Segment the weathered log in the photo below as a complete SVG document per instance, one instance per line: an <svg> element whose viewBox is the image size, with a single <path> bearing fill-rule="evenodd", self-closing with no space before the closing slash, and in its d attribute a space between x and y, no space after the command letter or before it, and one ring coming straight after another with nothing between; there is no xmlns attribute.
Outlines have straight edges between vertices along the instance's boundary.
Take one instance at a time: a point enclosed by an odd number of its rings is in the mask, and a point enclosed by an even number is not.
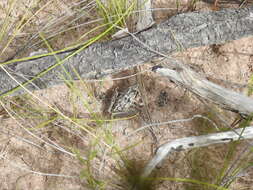
<svg viewBox="0 0 253 190"><path fill-rule="evenodd" d="M240 9L227 9L215 12L210 11L202 12L194 12L177 15L166 21L136 35L137 38L151 48L164 54L166 54L186 48L215 44L219 44L245 37L253 34L253 6ZM113 72L126 69L147 62L154 58L159 57L157 53L145 47L134 38L130 36L125 38L118 40L94 44L90 46L80 53L66 60L63 65L73 79L78 79L73 68L78 72L81 77L88 78L100 77ZM56 61L54 56L46 56L38 59L16 63L12 59L12 63L4 66L15 79L20 83L24 83L27 79L31 79L39 73L54 65ZM26 86L32 90L39 88L45 88L63 82L63 75L68 79L61 66L58 66L32 82L35 84ZM3 64L0 70L0 95L18 86L17 82L12 79L3 69ZM73 53L72 51L63 53L56 55L61 59Z"/></svg>

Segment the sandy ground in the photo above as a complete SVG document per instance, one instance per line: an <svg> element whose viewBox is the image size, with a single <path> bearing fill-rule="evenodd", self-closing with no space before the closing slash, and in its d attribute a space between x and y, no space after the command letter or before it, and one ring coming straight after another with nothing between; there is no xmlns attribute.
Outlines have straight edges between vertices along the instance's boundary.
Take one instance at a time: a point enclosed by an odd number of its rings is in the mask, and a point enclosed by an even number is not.
<svg viewBox="0 0 253 190"><path fill-rule="evenodd" d="M201 126L213 128L212 124L202 120L162 125L153 127L153 132L157 140L156 144L149 130L143 130L131 136L127 136L137 129L151 122L163 122L171 120L189 118L196 114L201 114L209 117L218 125L223 126L221 119L230 124L235 116L235 114L220 109L207 103L205 104L192 94L171 82L146 70L152 65L148 64L140 68L123 72L109 77L104 82L87 82L90 92L95 96L89 96L86 89L82 89L81 82L76 84L80 91L79 96L73 97L72 90L63 85L35 92L35 95L56 108L69 117L74 115L81 119L92 117L84 106L82 100L85 99L93 111L102 117L109 118L105 110L115 88L125 88L135 83L139 84L142 92L145 107L138 116L132 119L104 123L100 130L111 129L115 141L122 148L135 145L123 152L128 161L132 161L135 168L141 168L153 155L156 147L168 141L182 137L202 134ZM86 181L79 178L80 173L85 167L77 158L69 153L65 153L58 147L62 147L69 152L74 148L80 150L83 155L90 150L92 137L81 130L76 130L74 126L59 119L51 125L47 125L41 129L34 129L41 121L35 122L31 119L25 120L26 116L16 119L9 117L4 111L0 110L1 131L0 136L0 165L1 169L0 178L0 190L26 190L30 189L39 190L51 190L56 189L71 190L88 189ZM253 36L232 42L217 46L195 48L171 55L190 65L206 75L214 82L242 93L247 93L244 87L253 71L253 46L252 42ZM93 172L97 178L112 182L114 186L108 184L109 189L127 189L125 184L120 178L116 169L116 161L105 152L110 150L101 144L101 153L93 163ZM173 155L164 161L157 171L157 176L170 177L191 178L195 176L192 174L190 156L194 151L184 151ZM207 149L214 156L209 158L214 168L218 169L225 155L226 146L216 146ZM252 179L253 171L249 171L246 175L237 179L230 188L236 190L243 188L247 190L252 189L253 185ZM175 182L156 182L156 189L166 189L175 190L188 188L184 184ZM159 21L176 13L172 11L155 12L155 19ZM160 1L155 2L154 7L168 7L175 8L175 1ZM212 8L210 4L199 3L197 8L201 10ZM33 101L44 110L50 110L48 106L38 101ZM110 80L117 78L131 75L137 73L137 77L133 76L123 80ZM96 127L97 123L88 120L87 124ZM58 174L66 176L49 176L45 174ZM32 136L30 132L34 132L39 139ZM35 143L30 145L25 139ZM99 130L95 130L96 135L100 134ZM182 10L186 10L183 3ZM50 115L53 119L55 113ZM215 132L214 128L209 130ZM72 105L75 100L75 107Z"/></svg>

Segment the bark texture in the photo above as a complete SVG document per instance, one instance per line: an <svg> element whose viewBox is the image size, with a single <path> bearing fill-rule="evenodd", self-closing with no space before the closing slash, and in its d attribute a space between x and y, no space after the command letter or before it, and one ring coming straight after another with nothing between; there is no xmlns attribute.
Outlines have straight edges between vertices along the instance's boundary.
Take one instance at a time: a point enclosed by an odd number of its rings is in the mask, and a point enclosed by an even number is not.
<svg viewBox="0 0 253 190"><path fill-rule="evenodd" d="M219 44L249 36L253 34L253 6L240 9L227 9L215 12L210 11L204 12L194 12L177 15L166 21L136 35L138 39L149 47L164 54L168 54L186 48L215 44ZM130 36L123 39L94 44L90 46L80 53L65 61L63 65L73 79L78 79L73 68L78 72L81 77L88 78L98 78L110 73L126 69L146 62L158 57L158 54L146 47L133 37ZM33 60L9 64L3 67L11 73L20 83L24 83L27 79L31 79L39 73L54 65L56 61L54 56L48 56ZM34 80L32 84L26 86L32 90L39 88L45 88L63 82L65 74L61 66L58 66L38 79ZM0 95L18 86L17 82L8 76L1 65L0 74ZM66 52L58 55L59 58L62 59L74 52Z"/></svg>

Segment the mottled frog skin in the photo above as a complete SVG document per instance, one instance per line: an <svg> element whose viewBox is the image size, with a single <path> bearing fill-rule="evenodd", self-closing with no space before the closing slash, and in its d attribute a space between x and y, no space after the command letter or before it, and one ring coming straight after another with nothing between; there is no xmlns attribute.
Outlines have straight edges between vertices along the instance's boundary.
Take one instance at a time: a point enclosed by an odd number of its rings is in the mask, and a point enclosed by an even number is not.
<svg viewBox="0 0 253 190"><path fill-rule="evenodd" d="M111 103L109 107L108 111L114 118L117 117L127 117L132 116L136 114L140 111L143 106L143 102L141 96L141 94L139 90L138 85L134 85L132 86L131 86L122 92L118 92L118 89L116 88L115 92L112 98Z"/></svg>

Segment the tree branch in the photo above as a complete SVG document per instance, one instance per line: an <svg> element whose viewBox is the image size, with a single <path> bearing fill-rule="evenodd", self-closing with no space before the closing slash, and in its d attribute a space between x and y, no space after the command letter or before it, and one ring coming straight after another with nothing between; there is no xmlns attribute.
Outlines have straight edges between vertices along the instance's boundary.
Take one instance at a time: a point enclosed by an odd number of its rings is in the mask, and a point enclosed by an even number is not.
<svg viewBox="0 0 253 190"><path fill-rule="evenodd" d="M171 68L166 68L162 66L155 66L152 70L157 73L163 76L189 90L195 94L211 102L216 104L221 107L234 112L239 113L242 115L253 115L253 99L241 94L225 88L209 81L195 72L187 66L183 64L177 60L169 59L169 67Z"/></svg>
<svg viewBox="0 0 253 190"><path fill-rule="evenodd" d="M142 177L148 177L156 166L160 163L171 153L175 151L180 151L182 150L194 148L207 146L222 143L228 143L234 141L236 141L242 139L248 139L253 138L253 126L248 127L236 129L237 130L232 131L217 133L207 135L188 137L177 139L173 141L168 142L160 146L157 150L155 155L148 163L144 169L143 174L142 172Z"/></svg>

